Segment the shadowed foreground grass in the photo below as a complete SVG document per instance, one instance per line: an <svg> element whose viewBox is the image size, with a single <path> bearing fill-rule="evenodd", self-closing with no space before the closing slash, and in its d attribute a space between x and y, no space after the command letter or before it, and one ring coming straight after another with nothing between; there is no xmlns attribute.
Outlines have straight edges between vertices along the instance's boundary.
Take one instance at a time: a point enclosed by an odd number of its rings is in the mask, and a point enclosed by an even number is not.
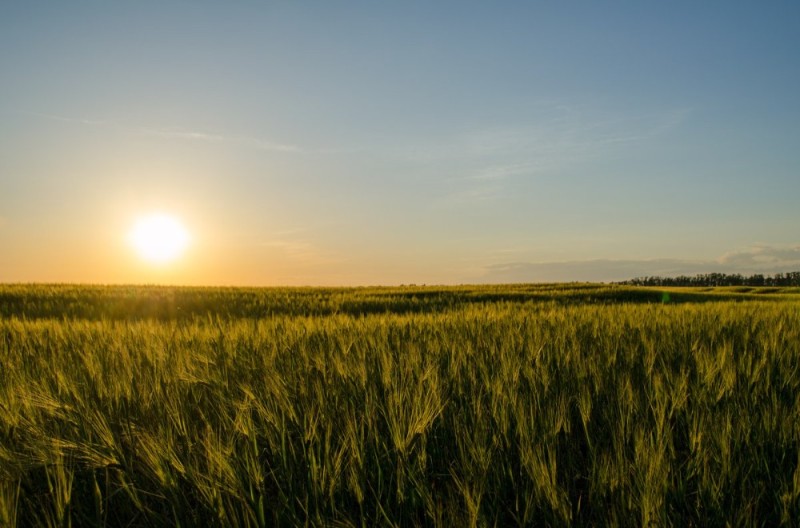
<svg viewBox="0 0 800 528"><path fill-rule="evenodd" d="M661 290L565 285L558 287L506 287L325 290L135 289L127 302L150 307L125 317L118 303L125 290L70 287L0 287L0 416L0 526L172 526L176 525L313 526L557 526L580 525L658 526L797 525L800 515L800 306L794 295L766 299L750 293L672 290L667 304ZM185 314L178 314L176 299L195 299ZM8 314L14 301L27 309ZM283 306L294 298L306 304Z"/></svg>

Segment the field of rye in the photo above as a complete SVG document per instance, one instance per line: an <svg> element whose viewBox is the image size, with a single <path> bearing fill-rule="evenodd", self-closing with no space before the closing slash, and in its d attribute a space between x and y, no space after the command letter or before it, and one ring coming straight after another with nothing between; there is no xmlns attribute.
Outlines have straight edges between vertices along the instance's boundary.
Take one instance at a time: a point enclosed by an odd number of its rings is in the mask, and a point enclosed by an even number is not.
<svg viewBox="0 0 800 528"><path fill-rule="evenodd" d="M797 526L800 521L800 295L797 289L651 289L638 287L565 284L434 288L262 289L0 285L0 526Z"/></svg>

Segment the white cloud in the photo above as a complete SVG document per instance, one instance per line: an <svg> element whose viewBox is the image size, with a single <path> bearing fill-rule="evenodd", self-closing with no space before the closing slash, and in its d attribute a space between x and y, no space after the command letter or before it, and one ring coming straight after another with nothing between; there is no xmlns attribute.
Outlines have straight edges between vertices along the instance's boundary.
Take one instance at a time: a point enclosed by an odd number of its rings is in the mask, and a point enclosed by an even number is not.
<svg viewBox="0 0 800 528"><path fill-rule="evenodd" d="M748 249L726 253L719 259L719 263L725 266L751 269L755 272L762 272L762 270L772 270L776 268L785 268L800 269L800 246L792 247L776 247L759 245Z"/></svg>

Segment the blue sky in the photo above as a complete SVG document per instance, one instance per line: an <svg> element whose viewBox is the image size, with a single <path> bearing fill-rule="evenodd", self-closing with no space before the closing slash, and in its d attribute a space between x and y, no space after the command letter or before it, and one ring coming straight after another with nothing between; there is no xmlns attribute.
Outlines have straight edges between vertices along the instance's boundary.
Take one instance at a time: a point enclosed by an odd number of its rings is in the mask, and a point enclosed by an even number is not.
<svg viewBox="0 0 800 528"><path fill-rule="evenodd" d="M625 279L637 275L716 271L768 273L800 269L800 173L800 30L800 4L793 2L486 2L294 2L9 2L0 6L0 228L0 281L161 282L196 284L374 284ZM179 262L157 269L139 261L126 244L125 234L137 216L156 209L179 217L192 234L193 245Z"/></svg>

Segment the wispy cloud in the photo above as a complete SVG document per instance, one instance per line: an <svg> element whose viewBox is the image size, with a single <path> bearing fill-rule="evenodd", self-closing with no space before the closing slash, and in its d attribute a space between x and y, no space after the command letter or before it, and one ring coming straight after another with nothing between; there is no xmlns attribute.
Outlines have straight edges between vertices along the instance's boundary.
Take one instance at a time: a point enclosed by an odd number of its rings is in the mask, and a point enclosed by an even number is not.
<svg viewBox="0 0 800 528"><path fill-rule="evenodd" d="M319 253L310 242L301 240L277 239L263 240L259 245L262 247L269 248L295 260L310 261L316 261L319 257Z"/></svg>
<svg viewBox="0 0 800 528"><path fill-rule="evenodd" d="M562 120L552 120L508 130L489 130L479 134L471 140L477 144L484 145L483 149L490 153L505 157L514 157L531 167L556 164L562 166L609 156L614 153L614 148L628 146L655 137L680 124L686 116L685 111L672 111L661 114L646 115L612 118L596 118L578 117Z"/></svg>
<svg viewBox="0 0 800 528"><path fill-rule="evenodd" d="M444 167L443 180L451 185L450 193L454 195L468 194L470 190L480 188L490 181L501 188L508 180L534 177L545 174L554 174L590 164L627 155L630 149L652 141L683 123L689 115L689 110L677 109L652 114L611 116L598 114L561 104L556 104L539 116L530 117L527 123L507 124L465 131L437 143L406 148L398 147L398 152L403 152L408 162Z"/></svg>
<svg viewBox="0 0 800 528"><path fill-rule="evenodd" d="M81 118L69 117L56 114L33 112L24 112L28 115L53 121L95 126L114 126L113 124L107 121L95 119Z"/></svg>
<svg viewBox="0 0 800 528"><path fill-rule="evenodd" d="M475 205L476 203L492 201L500 197L502 188L498 185L479 185L455 191L447 195L443 201L444 204L459 205Z"/></svg>
<svg viewBox="0 0 800 528"><path fill-rule="evenodd" d="M792 247L776 247L760 245L745 249L727 253L720 258L719 263L727 267L734 267L751 269L757 272L764 270L772 270L778 268L792 268L792 270L800 270L800 246Z"/></svg>
<svg viewBox="0 0 800 528"><path fill-rule="evenodd" d="M783 247L757 246L755 247L728 253L714 260L650 259L632 260L621 260L605 259L544 262L510 262L485 266L480 280L488 282L547 282L590 281L611 282L646 276L665 276L692 275L713 272L751 274L757 273L770 274L800 270L800 247Z"/></svg>
<svg viewBox="0 0 800 528"><path fill-rule="evenodd" d="M226 143L249 147L259 150L272 151L291 153L297 153L302 151L301 147L291 144L284 144L253 137L233 135L224 135L220 134L171 128L158 129L156 128L138 128L130 130L150 135L166 138L199 141L215 143Z"/></svg>
<svg viewBox="0 0 800 528"><path fill-rule="evenodd" d="M254 245L265 249L276 257L280 257L298 266L312 266L327 265L343 261L328 249L321 247L316 239L314 227L296 227L263 234L258 239L254 240Z"/></svg>
<svg viewBox="0 0 800 528"><path fill-rule="evenodd" d="M305 150L297 145L277 142L262 138L243 135L225 134L200 130L192 130L176 127L157 127L131 126L111 121L95 119L69 117L55 114L37 113L30 113L30 115L54 121L107 128L123 132L145 135L169 139L236 145L260 150L287 153L298 153Z"/></svg>
<svg viewBox="0 0 800 528"><path fill-rule="evenodd" d="M502 180L511 177L529 174L545 169L547 167L541 162L522 162L524 163L502 164L484 167L477 170L465 178L477 181L485 181Z"/></svg>
<svg viewBox="0 0 800 528"><path fill-rule="evenodd" d="M560 162L584 160L607 154L609 147L634 143L653 138L679 126L688 118L690 111L682 108L647 114L629 115L604 115L597 112L582 111L578 108L557 104L538 115L521 118L518 122L471 129L425 145L401 145L396 148L399 154L418 161L436 161L457 158L468 158L474 161L485 161L487 167L509 164L509 159L515 165L541 166L544 161L554 159Z"/></svg>

